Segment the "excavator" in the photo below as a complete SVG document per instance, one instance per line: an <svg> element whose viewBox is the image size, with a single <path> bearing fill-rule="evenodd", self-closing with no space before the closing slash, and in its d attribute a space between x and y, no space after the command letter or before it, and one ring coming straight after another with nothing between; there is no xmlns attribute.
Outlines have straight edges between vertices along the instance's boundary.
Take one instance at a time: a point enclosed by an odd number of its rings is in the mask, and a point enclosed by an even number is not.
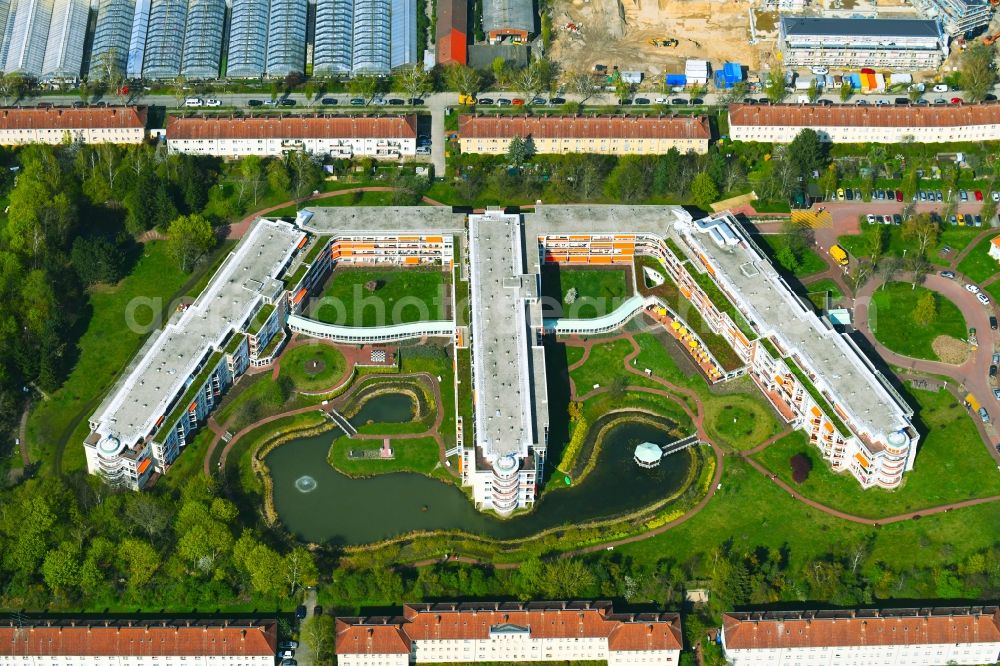
<svg viewBox="0 0 1000 666"><path fill-rule="evenodd" d="M651 45L655 47L677 47L679 43L679 40L672 38L662 38L660 39L651 39L647 42Z"/></svg>
<svg viewBox="0 0 1000 666"><path fill-rule="evenodd" d="M983 43L988 46L991 45L999 39L1000 39L1000 31L985 37L984 36ZM997 0L998 3L1000 0Z"/></svg>

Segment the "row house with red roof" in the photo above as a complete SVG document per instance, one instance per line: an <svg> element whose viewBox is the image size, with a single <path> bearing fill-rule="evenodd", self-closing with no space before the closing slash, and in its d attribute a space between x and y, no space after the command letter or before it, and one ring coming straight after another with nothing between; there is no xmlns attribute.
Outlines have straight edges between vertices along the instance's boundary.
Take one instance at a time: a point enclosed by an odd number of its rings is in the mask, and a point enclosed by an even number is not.
<svg viewBox="0 0 1000 666"><path fill-rule="evenodd" d="M235 158L248 155L279 156L294 151L303 151L319 156L348 159L356 157L370 157L378 159L398 159L416 156L417 120L414 114L393 116L324 116L187 117L171 116L167 119L166 136L168 149L172 152Z"/></svg>
<svg viewBox="0 0 1000 666"><path fill-rule="evenodd" d="M257 620L229 619L110 619L104 620L63 618L56 620L7 620L0 624L0 665L39 666L274 666L277 647L277 623L275 619Z"/></svg>
<svg viewBox="0 0 1000 666"><path fill-rule="evenodd" d="M682 641L680 617L675 613L652 613L640 614L614 613L610 601L561 602L497 602L418 604L405 605L401 617L339 617L335 626L338 663L342 666L402 666L415 663L443 663L565 661L601 660L612 666L634 664L659 664L667 666L678 664Z"/></svg>
<svg viewBox="0 0 1000 666"><path fill-rule="evenodd" d="M1000 658L1000 610L995 606L917 609L750 612L731 612L724 615L720 638L727 660L734 666L938 666L945 664L996 664Z"/></svg>
<svg viewBox="0 0 1000 666"><path fill-rule="evenodd" d="M70 142L132 144L142 143L146 137L147 108L129 106L123 107L89 108L23 108L17 107L0 109L0 145L20 145L38 143L54 145Z"/></svg>
<svg viewBox="0 0 1000 666"><path fill-rule="evenodd" d="M748 142L789 143L804 129L814 129L822 141L836 143L939 143L1000 141L1000 103L911 106L836 105L828 106L799 104L767 105L733 104L729 108L729 127L732 140Z"/></svg>

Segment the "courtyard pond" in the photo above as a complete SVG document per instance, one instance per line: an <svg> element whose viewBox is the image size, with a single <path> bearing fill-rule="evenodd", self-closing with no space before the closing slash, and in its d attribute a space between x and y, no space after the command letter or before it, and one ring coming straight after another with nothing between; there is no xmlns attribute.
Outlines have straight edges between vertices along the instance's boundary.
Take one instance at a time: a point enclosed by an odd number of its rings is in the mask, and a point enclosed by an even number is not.
<svg viewBox="0 0 1000 666"><path fill-rule="evenodd" d="M410 532L455 529L500 539L524 538L553 527L581 524L628 514L666 499L683 489L695 457L689 449L664 458L659 466L648 470L638 467L633 459L635 447L643 441L663 445L676 439L667 433L675 426L669 420L638 413L616 413L594 423L595 433L608 423L594 469L582 482L568 486L562 474L556 473L547 482L561 487L545 494L532 511L505 520L477 511L468 496L456 486L417 473L401 472L366 478L350 478L328 465L327 458L331 442L342 434L339 430L294 440L273 449L265 458L272 477L275 509L287 528L305 541L343 545L372 543ZM399 423L413 404L383 395L367 402L365 418L387 423L392 417ZM361 412L351 421L360 422Z"/></svg>

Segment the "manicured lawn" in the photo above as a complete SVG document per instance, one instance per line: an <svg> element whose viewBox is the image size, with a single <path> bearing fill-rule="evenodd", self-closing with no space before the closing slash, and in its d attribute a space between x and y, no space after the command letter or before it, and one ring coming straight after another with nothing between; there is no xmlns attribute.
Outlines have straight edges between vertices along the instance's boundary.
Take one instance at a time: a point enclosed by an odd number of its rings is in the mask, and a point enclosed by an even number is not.
<svg viewBox="0 0 1000 666"><path fill-rule="evenodd" d="M445 319L446 312L448 274L439 270L419 268L406 268L393 270L359 269L336 269L320 298L313 302L311 316L323 322L366 327ZM367 289L365 284L374 281L379 285L373 292Z"/></svg>
<svg viewBox="0 0 1000 666"><path fill-rule="evenodd" d="M79 356L73 369L61 388L51 394L48 401L36 401L28 422L27 435L31 460L51 464L62 445L81 449L73 454L73 468L79 468L82 461L82 440L88 430L87 419L151 331L161 327L171 299L190 277L179 270L175 261L168 256L165 243L154 241L144 245L141 256L130 274L114 286L97 286L90 291L91 314L86 330L78 342ZM76 431L83 433L80 438L73 437ZM130 314L133 322L144 328L130 325Z"/></svg>
<svg viewBox="0 0 1000 666"><path fill-rule="evenodd" d="M796 256L798 264L792 275L800 278L824 271L828 265L813 249L806 248ZM754 240L760 242L773 258L777 250L785 244L784 234L759 234L754 236Z"/></svg>
<svg viewBox="0 0 1000 666"><path fill-rule="evenodd" d="M873 488L864 491L849 472L834 473L801 432L792 433L755 456L760 462L801 491L803 495L843 511L867 517L883 517L978 497L1000 494L1000 476L967 411L946 391L933 392L912 389L911 394L918 403L918 417L928 431L920 442L913 470L905 473L902 487L892 491ZM814 463L806 482L795 484L791 479L790 457L798 453L805 453Z"/></svg>
<svg viewBox="0 0 1000 666"><path fill-rule="evenodd" d="M883 255L901 257L905 254L911 254L917 250L914 241L902 238L902 226L871 225L862 222L862 234L841 236L837 240L853 257L870 256L868 236L878 233L883 234ZM947 266L952 258L975 238L981 229L962 227L943 226L936 245L929 248L926 256L931 263ZM952 248L952 252L942 255L940 250L946 246Z"/></svg>
<svg viewBox="0 0 1000 666"><path fill-rule="evenodd" d="M810 300L818 309L822 310L827 307L827 298L834 302L844 297L838 286L832 279L826 278L805 286Z"/></svg>
<svg viewBox="0 0 1000 666"><path fill-rule="evenodd" d="M1000 302L1000 281L996 281L985 288L985 289L992 297L995 302Z"/></svg>
<svg viewBox="0 0 1000 666"><path fill-rule="evenodd" d="M567 366L572 366L582 358L584 354L584 347L565 345Z"/></svg>
<svg viewBox="0 0 1000 666"><path fill-rule="evenodd" d="M958 307L947 299L922 287L913 288L909 283L890 282L884 288L875 291L869 313L870 325L877 339L888 348L900 354L920 359L939 360L931 346L934 339L943 334L960 340L966 338L966 323ZM912 315L919 299L926 293L933 293L938 313L935 321L926 326L920 326L914 322Z"/></svg>
<svg viewBox="0 0 1000 666"><path fill-rule="evenodd" d="M563 317L585 319L598 317L613 311L631 295L631 286L627 281L627 272L623 269L601 269L597 268L583 269L570 269L547 266L543 275L543 292L546 297L557 300L562 309ZM576 300L572 303L566 303L566 297L571 289L576 289Z"/></svg>
<svg viewBox="0 0 1000 666"><path fill-rule="evenodd" d="M715 441L737 450L745 450L753 448L778 432L782 426L772 410L760 399L747 395L734 394L716 398L705 402L706 430Z"/></svg>
<svg viewBox="0 0 1000 666"><path fill-rule="evenodd" d="M401 373L427 372L434 380L439 380L442 406L442 421L439 428L439 433L445 441L446 449L453 447L456 439L456 409L454 385L454 364L451 345L445 348L434 346L409 346L401 349Z"/></svg>
<svg viewBox="0 0 1000 666"><path fill-rule="evenodd" d="M988 237L980 241L965 257L957 266L957 270L976 282L981 282L1000 271L1000 264L993 258L988 255L991 238Z"/></svg>
<svg viewBox="0 0 1000 666"><path fill-rule="evenodd" d="M434 437L429 437L391 440L390 445L394 454L394 459L353 459L348 457L348 451L379 451L383 444L382 440L364 440L352 439L342 436L333 441L328 459L335 468L349 475L356 476L368 476L396 472L411 471L430 475L439 463L439 448Z"/></svg>
<svg viewBox="0 0 1000 666"><path fill-rule="evenodd" d="M616 547L616 554L646 562L669 561L683 562L696 555L709 560L717 550L733 548L748 553L761 546L774 549L789 548L788 570L798 572L854 544L868 544L869 576L876 575L875 565L879 562L893 562L893 570L927 566L928 557L947 557L949 561L961 561L971 553L994 543L998 513L996 503L974 507L875 528L838 519L797 501L737 457L730 456L725 459L724 473L719 490L703 510L681 525L649 539ZM912 593L907 589L898 593L905 596Z"/></svg>
<svg viewBox="0 0 1000 666"><path fill-rule="evenodd" d="M591 391L595 384L605 387L612 386L616 380L624 381L624 385L657 387L655 383L645 378L626 371L623 366L623 360L633 350L628 341L622 339L594 345L586 362L581 366L570 373L579 395L583 395Z"/></svg>
<svg viewBox="0 0 1000 666"><path fill-rule="evenodd" d="M346 360L340 351L329 345L317 343L299 346L284 352L280 358L280 373L292 380L297 390L304 391L321 391L333 388L340 380L346 369Z"/></svg>

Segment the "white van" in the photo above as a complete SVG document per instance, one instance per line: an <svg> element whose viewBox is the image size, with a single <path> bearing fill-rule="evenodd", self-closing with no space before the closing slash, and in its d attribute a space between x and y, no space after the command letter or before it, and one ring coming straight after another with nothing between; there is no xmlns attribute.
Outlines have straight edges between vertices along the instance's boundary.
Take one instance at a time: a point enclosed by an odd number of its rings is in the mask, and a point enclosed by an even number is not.
<svg viewBox="0 0 1000 666"><path fill-rule="evenodd" d="M200 107L204 104L200 98L186 98L184 102L184 107Z"/></svg>

